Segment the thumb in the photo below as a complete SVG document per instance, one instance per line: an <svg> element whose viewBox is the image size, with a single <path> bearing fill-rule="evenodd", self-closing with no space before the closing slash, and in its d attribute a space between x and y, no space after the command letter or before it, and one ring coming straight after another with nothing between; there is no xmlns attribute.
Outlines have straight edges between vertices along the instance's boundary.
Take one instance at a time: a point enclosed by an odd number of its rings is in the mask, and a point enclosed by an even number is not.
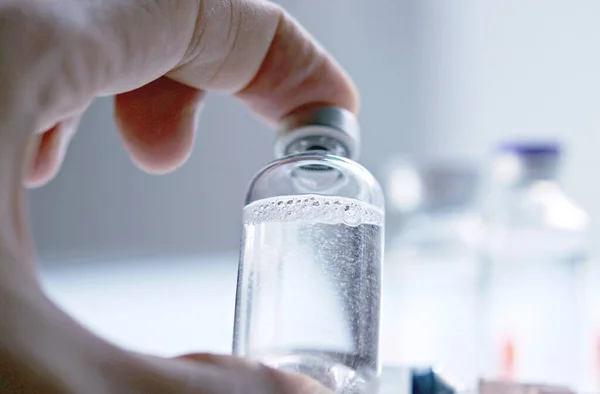
<svg viewBox="0 0 600 394"><path fill-rule="evenodd" d="M284 372L273 369L259 363L236 357L231 356L208 354L190 354L178 358L178 360L191 361L203 366L210 365L216 373L214 382L215 393L267 393L290 394L327 394L331 392L314 380L303 375ZM204 389L209 387L202 382L198 382Z"/></svg>
<svg viewBox="0 0 600 394"><path fill-rule="evenodd" d="M148 387L143 388L145 393L167 393L190 394L196 393L209 394L325 394L332 393L312 379L301 375L281 372L259 363L231 356L207 354L192 354L170 359L165 359L153 357L146 357L146 364L150 369L141 380L148 382ZM149 380L150 375L154 377L153 381Z"/></svg>

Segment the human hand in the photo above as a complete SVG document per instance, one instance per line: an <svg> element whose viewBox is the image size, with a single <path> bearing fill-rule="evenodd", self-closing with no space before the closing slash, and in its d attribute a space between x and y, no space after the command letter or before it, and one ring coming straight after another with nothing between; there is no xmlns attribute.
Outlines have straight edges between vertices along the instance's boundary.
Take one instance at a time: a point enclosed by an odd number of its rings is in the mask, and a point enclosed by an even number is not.
<svg viewBox="0 0 600 394"><path fill-rule="evenodd" d="M341 69L291 17L274 4L258 0L52 0L0 0L0 392L55 393L194 393L306 393L321 389L308 379L279 372L229 356L197 355L171 360L126 352L96 337L65 314L44 295L36 276L27 221L24 185L41 186L57 173L81 115L95 97L115 94L115 115L123 141L136 165L151 173L167 173L182 164L189 154L196 126L196 118L207 91L229 92L272 125L294 111L313 104L333 104L357 111L357 93Z"/></svg>

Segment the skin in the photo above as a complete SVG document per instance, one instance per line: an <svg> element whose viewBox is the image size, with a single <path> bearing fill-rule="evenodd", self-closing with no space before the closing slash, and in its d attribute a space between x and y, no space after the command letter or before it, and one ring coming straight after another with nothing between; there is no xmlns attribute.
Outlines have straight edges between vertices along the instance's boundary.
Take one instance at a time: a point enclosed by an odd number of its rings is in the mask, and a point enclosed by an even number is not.
<svg viewBox="0 0 600 394"><path fill-rule="evenodd" d="M35 255L27 218L26 186L39 187L51 180L58 171L82 113L96 96L115 96L115 119L132 161L144 171L161 175L179 167L191 152L198 116L207 91L230 93L272 126L289 114L315 104L333 104L357 112L357 94L349 78L327 53L281 8L262 0L0 0L0 393L307 393L326 392L320 386L304 377L278 372L249 361L227 356L202 354L166 359L125 351L95 336L53 304L40 287L34 262Z"/></svg>

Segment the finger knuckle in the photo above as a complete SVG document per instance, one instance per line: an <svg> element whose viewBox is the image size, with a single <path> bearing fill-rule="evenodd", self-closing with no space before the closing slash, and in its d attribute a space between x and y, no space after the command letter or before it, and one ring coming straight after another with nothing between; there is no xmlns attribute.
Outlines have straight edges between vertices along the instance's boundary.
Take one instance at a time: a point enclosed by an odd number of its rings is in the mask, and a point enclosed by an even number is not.
<svg viewBox="0 0 600 394"><path fill-rule="evenodd" d="M78 27L67 18L61 17L59 12L47 3L22 1L12 2L0 8L0 84L7 100L15 101L29 105L36 105L38 109L45 104L55 102L59 95L59 88L67 82L69 77L65 70L68 66L69 51L73 48L73 37L79 35L74 30Z"/></svg>
<svg viewBox="0 0 600 394"><path fill-rule="evenodd" d="M28 92L28 83L33 83L37 78L34 72L36 68L49 66L47 59L50 52L55 45L57 39L55 30L44 19L39 11L31 7L28 2L20 4L13 3L3 7L0 11L0 79L4 91L11 95L13 99L18 95Z"/></svg>
<svg viewBox="0 0 600 394"><path fill-rule="evenodd" d="M3 73L14 72L16 68L21 73L29 71L33 68L49 54L58 42L57 32L54 24L49 22L43 11L32 8L26 4L13 4L0 9L0 47L2 51Z"/></svg>

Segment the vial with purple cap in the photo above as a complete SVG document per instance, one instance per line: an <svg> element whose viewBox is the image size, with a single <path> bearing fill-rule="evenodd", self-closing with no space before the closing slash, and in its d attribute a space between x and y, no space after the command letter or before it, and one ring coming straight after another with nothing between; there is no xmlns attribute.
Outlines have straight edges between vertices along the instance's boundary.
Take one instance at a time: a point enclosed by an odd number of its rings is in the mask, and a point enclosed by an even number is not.
<svg viewBox="0 0 600 394"><path fill-rule="evenodd" d="M554 142L512 142L498 147L492 160L491 183L487 199L486 217L488 232L484 256L488 274L486 286L487 292L486 324L487 330L487 373L492 377L556 384L579 388L585 380L585 356L582 344L584 311L582 302L583 288L582 279L587 259L587 238L589 219L587 213L564 191L559 180L563 146Z"/></svg>

